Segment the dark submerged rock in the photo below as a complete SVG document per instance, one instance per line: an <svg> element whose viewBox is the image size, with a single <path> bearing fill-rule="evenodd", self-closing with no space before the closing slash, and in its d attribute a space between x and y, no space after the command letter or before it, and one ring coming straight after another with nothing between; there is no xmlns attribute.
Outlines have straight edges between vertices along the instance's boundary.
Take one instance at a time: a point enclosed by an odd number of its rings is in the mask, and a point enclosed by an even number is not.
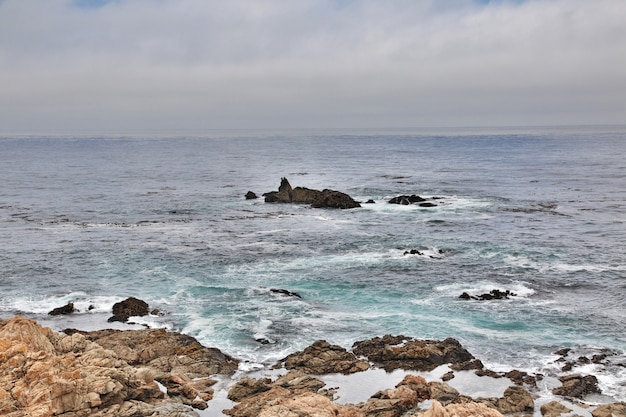
<svg viewBox="0 0 626 417"><path fill-rule="evenodd" d="M70 302L65 305L61 307L58 307L50 311L48 314L53 316L60 315L68 315L73 313L77 311L74 307L73 303Z"/></svg>
<svg viewBox="0 0 626 417"><path fill-rule="evenodd" d="M301 299L302 298L298 293L294 292L284 289L271 288L270 291L272 293L279 294L287 296L299 298Z"/></svg>
<svg viewBox="0 0 626 417"><path fill-rule="evenodd" d="M489 293L485 293L481 295L476 296L468 294L467 292L464 292L457 298L467 300L494 300L508 299L512 296L517 296L517 294L512 292L509 290L501 291L503 290L493 289Z"/></svg>

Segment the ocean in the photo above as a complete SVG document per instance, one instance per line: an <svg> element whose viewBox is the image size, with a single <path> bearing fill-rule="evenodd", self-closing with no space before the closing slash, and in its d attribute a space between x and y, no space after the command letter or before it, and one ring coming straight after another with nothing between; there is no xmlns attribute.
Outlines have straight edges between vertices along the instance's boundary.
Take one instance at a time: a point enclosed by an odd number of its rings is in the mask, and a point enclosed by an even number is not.
<svg viewBox="0 0 626 417"><path fill-rule="evenodd" d="M241 360L248 369L261 369L321 338L348 348L356 341L391 333L427 339L456 338L488 367L497 371L515 369L547 375L560 374L557 350L568 346L579 355L607 354L602 363L579 364L573 371L596 374L605 397L626 402L626 126L549 128L248 131L3 134L0 141L0 318L21 314L58 330L69 327L88 329L107 327L130 328L134 325L106 323L113 303L131 296L142 299L161 312L132 322L184 332ZM346 210L316 209L306 205L265 203L260 194L277 190L283 176L294 186L343 191L364 204L359 208ZM415 194L430 200L435 206L389 204L392 197ZM478 296L496 289L515 294L504 300L460 300L461 293ZM72 316L48 316L48 311L72 301L80 311ZM248 190L261 198L245 200Z"/></svg>

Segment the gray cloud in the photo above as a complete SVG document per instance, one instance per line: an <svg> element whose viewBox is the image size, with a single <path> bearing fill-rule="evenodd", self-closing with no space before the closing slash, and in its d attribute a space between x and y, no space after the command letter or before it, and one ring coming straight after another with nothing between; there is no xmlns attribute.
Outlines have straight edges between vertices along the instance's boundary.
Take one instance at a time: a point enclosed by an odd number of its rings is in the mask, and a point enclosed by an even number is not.
<svg viewBox="0 0 626 417"><path fill-rule="evenodd" d="M624 123L626 114L626 5L622 0L543 0L481 4L470 0L434 1L243 0L119 0L94 8L74 7L70 0L4 0L0 5L0 126L5 129L88 128L98 129L143 128L352 127L599 123Z"/></svg>

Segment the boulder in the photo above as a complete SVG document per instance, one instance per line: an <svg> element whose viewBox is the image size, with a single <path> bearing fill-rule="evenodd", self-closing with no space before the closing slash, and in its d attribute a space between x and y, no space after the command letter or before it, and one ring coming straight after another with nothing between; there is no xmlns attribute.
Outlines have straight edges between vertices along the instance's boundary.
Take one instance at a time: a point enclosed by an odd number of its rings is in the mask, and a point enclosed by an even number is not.
<svg viewBox="0 0 626 417"><path fill-rule="evenodd" d="M369 364L366 360L359 359L352 353L339 346L331 344L323 340L318 340L311 345L300 352L296 352L281 360L287 370L299 370L305 373L316 375L332 373L350 374L363 371L369 369Z"/></svg>
<svg viewBox="0 0 626 417"><path fill-rule="evenodd" d="M526 412L532 414L534 409L534 401L531 395L527 390L520 386L511 386L506 389L502 398L498 399L497 403L495 404L497 409L503 414L508 414Z"/></svg>
<svg viewBox="0 0 626 417"><path fill-rule="evenodd" d="M77 311L74 307L73 303L70 302L65 305L60 307L58 307L50 311L48 314L53 316L60 315L68 315L73 313Z"/></svg>
<svg viewBox="0 0 626 417"><path fill-rule="evenodd" d="M120 302L114 304L112 310L113 316L108 319L108 322L116 322L114 321L127 322L130 316L145 316L149 314L149 306L145 301L138 299L134 297L130 297Z"/></svg>
<svg viewBox="0 0 626 417"><path fill-rule="evenodd" d="M356 342L353 346L353 352L359 356L364 356L381 367L388 371L396 369L431 371L440 365L447 364L463 363L475 359L457 340L449 338L442 341L426 340L418 340L403 336L395 336L387 335L363 341Z"/></svg>
<svg viewBox="0 0 626 417"><path fill-rule="evenodd" d="M267 391L271 390L271 382L270 378L256 379L244 377L232 386L228 393L227 398L236 402L240 402L244 399L251 396Z"/></svg>
<svg viewBox="0 0 626 417"><path fill-rule="evenodd" d="M620 403L604 404L600 405L595 408L591 413L593 417L626 417L626 402L618 402Z"/></svg>
<svg viewBox="0 0 626 417"><path fill-rule="evenodd" d="M245 194L245 197L247 200L252 199L256 199L259 197L254 193L255 192L249 191Z"/></svg>
<svg viewBox="0 0 626 417"><path fill-rule="evenodd" d="M571 374L558 378L562 383L561 387L554 388L552 391L553 394L572 398L577 398L581 399L590 394L599 393L601 392L598 386L598 382L596 377L592 375L583 376L579 374Z"/></svg>
<svg viewBox="0 0 626 417"><path fill-rule="evenodd" d="M281 178L281 183L278 190L273 192L265 193L265 202L272 203L286 203L309 204L314 208L332 208L347 209L360 207L360 204L354 200L348 195L338 191L327 189L322 191L311 189L304 187L298 187L292 188L289 182L286 178Z"/></svg>
<svg viewBox="0 0 626 417"><path fill-rule="evenodd" d="M551 401L548 403L544 404L540 407L540 411L543 417L559 417L560 415L568 413L573 410L566 407L566 406L557 401Z"/></svg>

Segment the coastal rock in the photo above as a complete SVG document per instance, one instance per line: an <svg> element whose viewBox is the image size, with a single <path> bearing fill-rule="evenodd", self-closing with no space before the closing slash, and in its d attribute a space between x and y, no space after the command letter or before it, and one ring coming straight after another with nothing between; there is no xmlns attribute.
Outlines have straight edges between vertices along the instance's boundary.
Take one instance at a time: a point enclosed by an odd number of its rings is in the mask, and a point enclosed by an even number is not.
<svg viewBox="0 0 626 417"><path fill-rule="evenodd" d="M305 374L300 371L290 371L290 372L276 380L274 384L290 390L292 393L313 392L319 392L325 385L325 383L318 379ZM330 398L333 394L329 392Z"/></svg>
<svg viewBox="0 0 626 417"><path fill-rule="evenodd" d="M568 408L564 405L557 401L551 401L551 402L544 404L540 407L540 411L543 417L558 417L563 414L571 412L573 410ZM610 415L606 417L610 417Z"/></svg>
<svg viewBox="0 0 626 417"><path fill-rule="evenodd" d="M335 373L350 374L363 371L369 369L369 362L359 359L352 353L339 346L330 344L323 340L318 340L311 345L300 352L293 353L282 360L286 369L295 370L299 370L305 373L316 375Z"/></svg>
<svg viewBox="0 0 626 417"><path fill-rule="evenodd" d="M450 404L444 407L442 404L435 400L426 412L415 415L413 416L422 417L503 417L501 413L494 409L482 403Z"/></svg>
<svg viewBox="0 0 626 417"><path fill-rule="evenodd" d="M503 290L493 289L489 293L485 293L481 295L475 296L471 295L464 291L458 298L466 300L495 300L508 299L512 296L516 296L518 295L508 290L501 291Z"/></svg>
<svg viewBox="0 0 626 417"><path fill-rule="evenodd" d="M145 301L138 299L134 297L130 297L120 302L114 304L112 310L113 316L108 319L109 322L119 321L122 322L127 322L130 316L145 316L149 314L149 306Z"/></svg>
<svg viewBox="0 0 626 417"><path fill-rule="evenodd" d="M395 336L388 335L363 341L356 342L353 346L353 352L359 356L364 356L389 372L395 369L430 371L440 365L452 363L463 363L475 359L457 340L449 338L442 341L426 340L418 340L402 336Z"/></svg>
<svg viewBox="0 0 626 417"><path fill-rule="evenodd" d="M232 386L228 393L227 398L235 402L239 402L248 397L270 390L272 381L268 378L256 379L245 377Z"/></svg>
<svg viewBox="0 0 626 417"><path fill-rule="evenodd" d="M255 192L249 191L245 194L245 197L247 200L252 199L256 199L259 197L254 193Z"/></svg>
<svg viewBox="0 0 626 417"><path fill-rule="evenodd" d="M526 412L532 414L534 407L534 401L531 395L527 390L520 386L511 386L506 389L503 395L503 398L498 399L495 405L498 410L503 414L508 414Z"/></svg>
<svg viewBox="0 0 626 417"><path fill-rule="evenodd" d="M274 386L271 390L263 392L257 395L249 397L231 409L225 410L222 413L235 417L296 417L300 416L329 417L366 417L364 413L356 407L352 405L341 405L331 401L328 397L320 394L309 392L295 394L285 388L278 386Z"/></svg>
<svg viewBox="0 0 626 417"><path fill-rule="evenodd" d="M424 202L427 200L417 195L399 195L401 196L394 197L389 200L388 203L391 204L409 205L411 204Z"/></svg>
<svg viewBox="0 0 626 417"><path fill-rule="evenodd" d="M12 417L37 417L61 416L72 417L95 416L107 417L111 416L167 416L194 417L198 415L186 406L200 409L207 408L206 402L212 398L214 381L207 376L215 374L233 374L239 362L215 349L203 347L192 337L160 330L104 330L92 332L69 331L57 333L21 316L0 322L0 414ZM165 394L156 381L167 389Z"/></svg>
<svg viewBox="0 0 626 417"><path fill-rule="evenodd" d="M626 417L626 402L618 402L620 403L606 404L600 405L594 409L591 413L593 417Z"/></svg>
<svg viewBox="0 0 626 417"><path fill-rule="evenodd" d="M322 191L301 187L292 188L289 182L286 178L281 178L281 183L277 192L269 192L264 194L265 198L265 202L272 203L286 203L309 204L314 208L332 208L347 209L360 207L359 203L352 199L349 195L335 190L325 189Z"/></svg>
<svg viewBox="0 0 626 417"><path fill-rule="evenodd" d="M270 291L272 293L279 294L287 296L299 298L301 299L302 298L298 293L283 289L273 288L271 288Z"/></svg>
<svg viewBox="0 0 626 417"><path fill-rule="evenodd" d="M457 402L462 395L454 388L445 382L441 382L433 381L428 384L430 389L430 398L439 402L445 405L446 404Z"/></svg>
<svg viewBox="0 0 626 417"><path fill-rule="evenodd" d="M117 358L113 352L106 350L99 345L82 340L81 335L73 336L54 333L49 329L40 326L35 322L18 316L5 322L0 329L0 403L0 410L13 417L38 416L45 417L70 413L80 413L74 415L89 415L91 411L102 410L114 405L139 398L154 400L161 399L163 395L149 375L131 367ZM71 338L77 343L80 354L68 349L73 346L72 341L67 342L66 338Z"/></svg>
<svg viewBox="0 0 626 417"><path fill-rule="evenodd" d="M599 393L601 392L598 386L598 382L596 377L592 375L583 376L579 374L573 374L559 377L559 379L562 383L561 387L554 388L552 391L553 394L572 398L577 398L581 399L590 394Z"/></svg>
<svg viewBox="0 0 626 417"><path fill-rule="evenodd" d="M70 302L65 305L60 307L58 307L50 311L48 314L53 316L60 315L68 315L73 313L77 311L74 307L73 303Z"/></svg>

